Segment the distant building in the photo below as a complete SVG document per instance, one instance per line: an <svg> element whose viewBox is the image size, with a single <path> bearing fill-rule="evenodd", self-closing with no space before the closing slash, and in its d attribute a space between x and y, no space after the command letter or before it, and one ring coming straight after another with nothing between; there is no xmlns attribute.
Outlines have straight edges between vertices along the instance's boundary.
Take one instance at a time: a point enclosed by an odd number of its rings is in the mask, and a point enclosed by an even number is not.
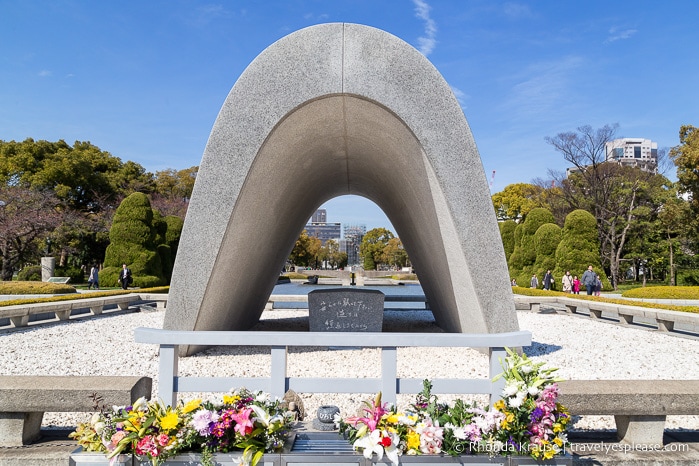
<svg viewBox="0 0 699 466"><path fill-rule="evenodd" d="M318 223L323 224L327 222L327 213L326 209L318 209L313 215L311 219L311 223Z"/></svg>
<svg viewBox="0 0 699 466"><path fill-rule="evenodd" d="M623 166L630 166L638 168L651 173L657 173L657 167L658 147L657 143L648 139L634 138L623 138L610 141L605 144L606 160L616 162Z"/></svg>
<svg viewBox="0 0 699 466"><path fill-rule="evenodd" d="M341 238L341 223L316 223L312 222L306 225L305 229L308 235L320 239L323 246L330 239L337 241Z"/></svg>
<svg viewBox="0 0 699 466"><path fill-rule="evenodd" d="M605 143L605 161L616 163L622 166L635 167L650 173L657 173L658 163L657 165L658 149L657 143L648 139L636 138L620 138ZM571 167L566 170L566 175L569 176L573 173L581 172L579 167Z"/></svg>
<svg viewBox="0 0 699 466"><path fill-rule="evenodd" d="M366 233L366 225L353 225L345 224L343 234L344 235L343 239L340 243L340 251L348 254L348 266L357 265L362 263L359 254L359 248L364 236Z"/></svg>

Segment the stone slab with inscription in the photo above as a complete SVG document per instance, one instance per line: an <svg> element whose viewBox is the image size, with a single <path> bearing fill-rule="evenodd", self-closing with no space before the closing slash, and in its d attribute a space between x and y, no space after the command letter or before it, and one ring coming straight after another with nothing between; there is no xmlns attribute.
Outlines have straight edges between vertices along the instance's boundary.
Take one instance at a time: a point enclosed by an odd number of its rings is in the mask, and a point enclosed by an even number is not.
<svg viewBox="0 0 699 466"><path fill-rule="evenodd" d="M333 288L325 290L321 289L312 291L308 293L309 315L309 328L311 332L381 332L383 324L384 300L384 294L377 290L349 288Z"/></svg>

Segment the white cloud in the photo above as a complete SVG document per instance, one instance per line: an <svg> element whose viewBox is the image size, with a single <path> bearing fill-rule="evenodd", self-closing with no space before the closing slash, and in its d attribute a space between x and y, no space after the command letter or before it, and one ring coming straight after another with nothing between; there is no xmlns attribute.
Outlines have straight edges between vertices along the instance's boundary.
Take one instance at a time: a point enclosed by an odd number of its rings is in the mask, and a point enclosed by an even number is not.
<svg viewBox="0 0 699 466"><path fill-rule="evenodd" d="M428 56L434 49L436 45L436 33L437 31L436 24L432 18L431 20L430 13L431 7L423 0L413 0L415 7L415 11L416 17L426 22L425 23L424 35L418 38L418 49L423 55Z"/></svg>
<svg viewBox="0 0 699 466"><path fill-rule="evenodd" d="M564 101L570 103L574 98L571 82L578 71L584 64L582 58L575 56L570 56L557 61L542 62L533 64L513 78L517 81L512 87L510 93L504 101L502 109L514 119L531 123L537 121L555 119L559 113Z"/></svg>
<svg viewBox="0 0 699 466"><path fill-rule="evenodd" d="M39 77L48 77L52 76L52 72L48 70L41 70L38 74Z"/></svg>
<svg viewBox="0 0 699 466"><path fill-rule="evenodd" d="M469 99L471 97L456 87L450 86L452 91L457 99L457 100L462 108L465 106L465 101Z"/></svg>
<svg viewBox="0 0 699 466"><path fill-rule="evenodd" d="M639 31L636 29L623 29L616 27L612 27L609 31L609 35L605 41L605 43L610 43L619 40L624 40L628 39L637 33Z"/></svg>
<svg viewBox="0 0 699 466"><path fill-rule="evenodd" d="M504 12L506 16L512 19L526 19L534 17L534 15L531 11L528 5L521 4L517 3L509 2L504 5Z"/></svg>

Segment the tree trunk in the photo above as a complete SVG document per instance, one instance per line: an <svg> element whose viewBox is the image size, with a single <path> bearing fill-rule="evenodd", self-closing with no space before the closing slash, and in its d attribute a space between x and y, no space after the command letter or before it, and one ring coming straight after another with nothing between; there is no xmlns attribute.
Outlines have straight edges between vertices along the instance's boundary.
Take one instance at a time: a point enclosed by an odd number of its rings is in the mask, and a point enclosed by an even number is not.
<svg viewBox="0 0 699 466"><path fill-rule="evenodd" d="M674 254L672 240L671 241L670 235L668 235L669 247L669 258L670 280L670 286L675 286L676 284L675 278L674 261Z"/></svg>

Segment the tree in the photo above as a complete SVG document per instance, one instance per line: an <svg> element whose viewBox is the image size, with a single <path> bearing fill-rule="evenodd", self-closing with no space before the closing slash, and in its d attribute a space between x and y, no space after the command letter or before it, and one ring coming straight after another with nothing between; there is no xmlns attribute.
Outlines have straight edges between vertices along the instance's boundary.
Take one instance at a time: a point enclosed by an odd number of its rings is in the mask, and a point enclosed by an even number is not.
<svg viewBox="0 0 699 466"><path fill-rule="evenodd" d="M498 224L503 245L506 257L506 261L509 263L510 256L514 250L515 244L515 236L514 232L517 227L517 223L513 220L508 220L503 222L499 222Z"/></svg>
<svg viewBox="0 0 699 466"><path fill-rule="evenodd" d="M390 239L395 238L392 232L384 228L374 228L365 234L360 245L360 254L364 259L364 268L367 270L372 270L376 269L377 264L381 264L383 252Z"/></svg>
<svg viewBox="0 0 699 466"><path fill-rule="evenodd" d="M620 277L620 264L630 229L638 219L636 213L638 208L649 202L648 190L649 185L657 182L652 178L663 177L634 167L625 167L613 162L606 162L606 143L613 139L618 125L607 125L594 131L590 126L581 126L574 132L559 133L555 138L547 137L546 141L562 154L565 160L575 166L567 177L551 173L557 180L565 200L572 209L583 209L592 213L596 220L602 263L608 266L615 288Z"/></svg>
<svg viewBox="0 0 699 466"><path fill-rule="evenodd" d="M688 195L690 208L689 211L690 215L686 219L688 225L694 239L694 250L696 251L699 244L699 134L699 128L689 125L683 125L680 129L679 134L680 144L670 150L670 156L677 168L677 174L680 191Z"/></svg>
<svg viewBox="0 0 699 466"><path fill-rule="evenodd" d="M382 262L391 266L401 268L408 266L409 262L408 255L404 248L400 238L394 237L389 240L384 249L381 256L382 258Z"/></svg>
<svg viewBox="0 0 699 466"><path fill-rule="evenodd" d="M509 267L511 276L516 278L518 283L528 283L532 274L536 272L534 266L537 256L535 238L536 231L543 225L547 223L553 223L554 219L552 213L546 209L542 208L534 208L527 216L526 220L515 229L515 246L510 258Z"/></svg>
<svg viewBox="0 0 699 466"><path fill-rule="evenodd" d="M553 223L545 223L536 230L534 237L534 242L536 250L536 259L534 264L533 271L538 276L543 276L548 269L556 273L556 259L555 255L557 247L561 239L561 228ZM559 277L561 274L553 273Z"/></svg>
<svg viewBox="0 0 699 466"><path fill-rule="evenodd" d="M314 265L319 255L321 247L321 243L320 239L308 235L307 231L303 230L296 242L289 257L289 261L293 264L299 266L306 267Z"/></svg>
<svg viewBox="0 0 699 466"><path fill-rule="evenodd" d="M533 184L521 183L507 185L501 192L493 194L491 198L498 220L513 220L517 222L523 221L531 210L538 207L546 207L545 203L541 201L544 189Z"/></svg>
<svg viewBox="0 0 699 466"><path fill-rule="evenodd" d="M132 270L134 286L147 287L162 285L166 283L163 273L161 258L158 251L157 237L159 233L153 223L153 211L147 196L142 193L133 193L122 201L115 213L110 232L110 243L106 251L104 268L100 273L100 282L108 286L116 286L122 264L127 264Z"/></svg>
<svg viewBox="0 0 699 466"><path fill-rule="evenodd" d="M40 245L45 245L47 237L61 223L61 204L54 194L47 190L39 191L19 186L0 186L0 253L2 257L2 268L1 277L3 281L12 280L15 269L20 265L26 262L31 262L41 254L39 250Z"/></svg>
<svg viewBox="0 0 699 466"><path fill-rule="evenodd" d="M563 275L568 270L573 275L580 277L590 264L596 270L601 272L599 245L596 220L590 212L579 208L567 215L561 235L561 240L558 245L555 252L557 274Z"/></svg>

